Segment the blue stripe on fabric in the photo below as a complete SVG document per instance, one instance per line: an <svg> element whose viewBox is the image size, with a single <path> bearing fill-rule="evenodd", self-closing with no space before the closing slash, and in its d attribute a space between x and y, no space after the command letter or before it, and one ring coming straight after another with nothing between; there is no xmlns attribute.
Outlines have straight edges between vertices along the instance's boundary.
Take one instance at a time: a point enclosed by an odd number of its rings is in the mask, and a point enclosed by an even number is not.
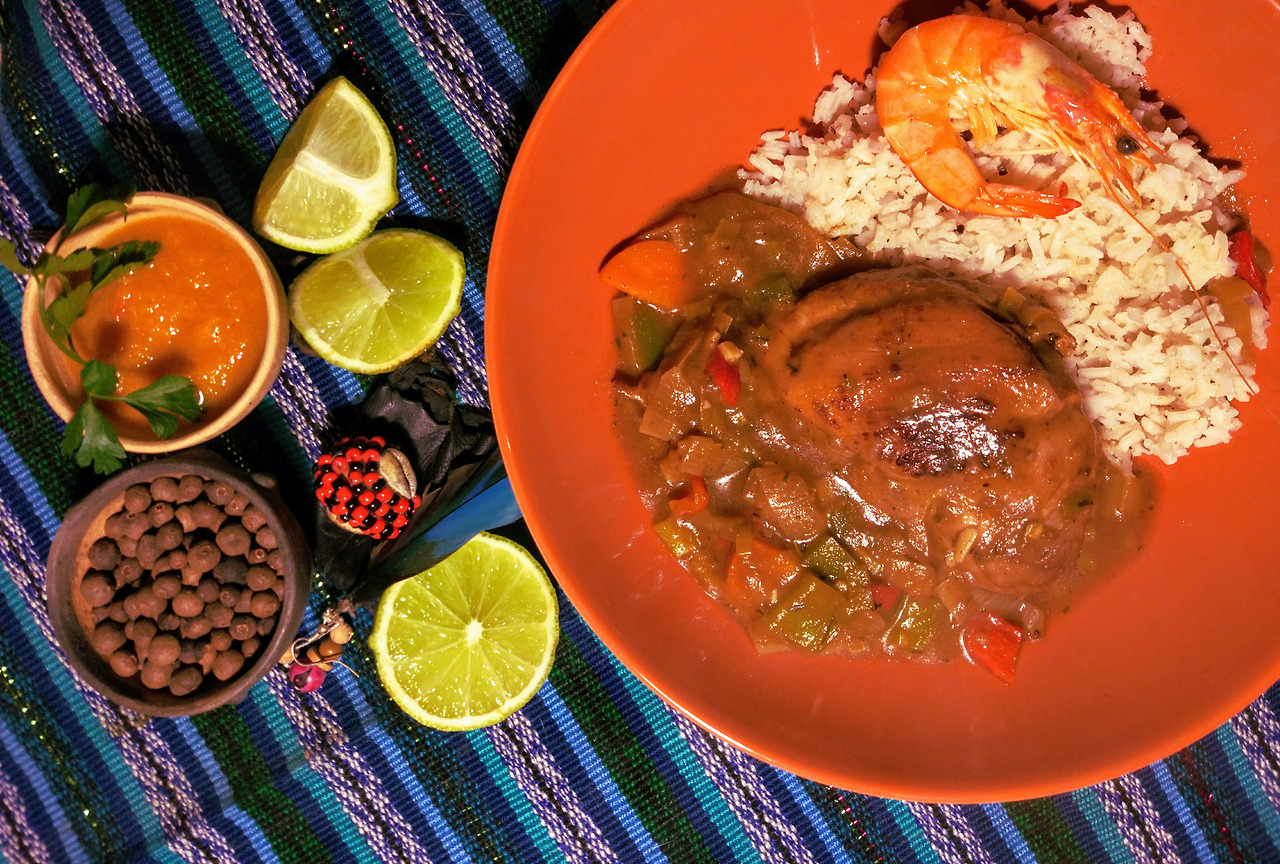
<svg viewBox="0 0 1280 864"><path fill-rule="evenodd" d="M1167 818L1172 808L1172 802L1165 796L1157 778L1153 776L1151 768L1143 768L1131 775L1141 786L1142 792L1150 801L1158 814L1154 822L1170 835L1174 849L1185 850L1191 847L1192 840L1188 835L1185 827L1177 818L1171 819ZM1140 814L1145 808L1140 805L1136 808ZM1143 823L1147 820L1139 818Z"/></svg>
<svg viewBox="0 0 1280 864"><path fill-rule="evenodd" d="M1199 860L1209 860L1213 857L1207 840L1199 824L1192 814L1165 764L1158 762L1150 766L1149 772L1166 804L1167 808L1173 812L1181 827L1181 832L1189 846L1194 849ZM1180 843L1179 848L1187 848Z"/></svg>
<svg viewBox="0 0 1280 864"><path fill-rule="evenodd" d="M277 35L284 44L285 53L300 67L308 81L319 80L332 69L336 57L328 51L324 42L311 27L305 14L296 2L281 0L270 7L276 13L273 23Z"/></svg>
<svg viewBox="0 0 1280 864"><path fill-rule="evenodd" d="M826 851L826 856L816 856L818 861L851 861L848 851L845 850L815 806L812 799L801 786L798 778L794 775L760 762L759 767L760 773L771 775L776 783L784 789L793 806L797 808ZM803 832L800 838L805 839ZM804 824L798 822L792 824Z"/></svg>
<svg viewBox="0 0 1280 864"><path fill-rule="evenodd" d="M1280 860L1280 815L1270 803L1240 746L1229 723L1223 725L1212 735L1202 740L1218 770L1218 776L1228 799L1239 801L1241 805L1238 809L1259 854L1266 850L1268 854L1262 856Z"/></svg>
<svg viewBox="0 0 1280 864"><path fill-rule="evenodd" d="M214 194L226 213L238 221L246 221L252 205L252 201L246 201L241 186L234 181L208 141L206 134L190 112L165 72L150 51L150 47L119 0L102 0L101 10L95 10L86 3L84 10L104 52L111 58L161 147L168 147L195 194ZM174 148L173 132L183 146ZM152 154L142 153L144 159Z"/></svg>
<svg viewBox="0 0 1280 864"><path fill-rule="evenodd" d="M333 365L316 356L298 351L297 356L308 376L316 387L319 394L330 411L349 405L354 405L362 402L366 394L364 386L356 375Z"/></svg>
<svg viewBox="0 0 1280 864"><path fill-rule="evenodd" d="M686 808L695 819L699 809L716 832L708 837L706 830L699 829L710 846L720 843L738 860L747 860L757 854L742 826L677 729L664 703L628 671L605 647L561 595L561 609L570 611L561 615L562 630L574 643L600 679L601 684L611 696L625 719L627 704L642 722L637 726L629 723L645 752L653 758L655 749L660 750L665 759L654 761L661 774L664 766L660 762L678 759L680 764L676 768L684 786L691 790L698 804L697 811ZM658 738L657 749L639 733L643 730ZM654 718L653 722L645 719L645 708ZM679 799L680 792L674 785L673 790ZM671 783L664 772L662 777Z"/></svg>
<svg viewBox="0 0 1280 864"><path fill-rule="evenodd" d="M1013 851L1009 848L1000 832L988 817L986 812L980 806L965 806L960 809L961 816L968 825L968 829L981 847L996 861L1011 860L1015 857Z"/></svg>
<svg viewBox="0 0 1280 864"><path fill-rule="evenodd" d="M941 864L941 858L930 842L913 814L904 802L890 799L875 802L883 804L884 809L896 825L901 839L918 861L934 864Z"/></svg>
<svg viewBox="0 0 1280 864"><path fill-rule="evenodd" d="M489 222L496 213L496 205L501 196L502 181L493 162L470 130L457 107L444 92L427 62L402 28L387 3L370 4L370 12L378 23L377 36L382 43L380 47L393 50L404 68L402 75L393 75L399 80L413 80L418 86L418 92L429 106L432 125L447 131L452 148L465 160L467 172L458 176L470 177L484 193L493 212L483 214ZM385 63L388 58L387 50L379 50L376 55ZM474 195L468 195L473 207L477 203ZM439 136L432 136L435 143L440 144Z"/></svg>
<svg viewBox="0 0 1280 864"><path fill-rule="evenodd" d="M44 183L30 162L27 155L18 141L8 112L0 111L0 152L6 159L0 175L21 207L38 209L27 209L24 214L33 227L53 227L60 223L62 216L50 205L57 203L61 206L64 202L53 202L54 195Z"/></svg>
<svg viewBox="0 0 1280 864"><path fill-rule="evenodd" d="M35 76L37 81L48 80L56 89L57 102L51 101L52 93L44 93L46 104L53 114L52 119L57 128L53 132L67 137L70 152L62 155L93 153L103 160L109 172L119 179L131 177L132 173L122 156L115 148L83 93L75 83L40 18L39 11L31 4L21 4L28 14L34 16L37 21L33 22L22 15L13 15L15 29L9 44L35 45L38 53L42 71L48 75L47 79L42 75Z"/></svg>
<svg viewBox="0 0 1280 864"><path fill-rule="evenodd" d="M464 845L406 761L397 746L377 721L353 675L337 675L325 680L334 682L326 687L323 694L337 714L342 728L348 731L350 744L363 756L371 773L381 781L384 794L409 825L413 827L416 838L425 845L433 860L462 860L469 857ZM360 746L360 741L367 741L369 746Z"/></svg>
<svg viewBox="0 0 1280 864"><path fill-rule="evenodd" d="M185 718L157 718L153 721L161 738L165 741L190 782L194 798L210 823L240 855L250 848L263 861L279 861L278 856L256 822L234 803L229 784L216 757L208 748L190 720Z"/></svg>
<svg viewBox="0 0 1280 864"><path fill-rule="evenodd" d="M1082 845L1087 850L1086 839L1093 841L1093 848L1111 861L1117 862L1130 860L1132 855L1124 841L1114 821L1102 806L1097 790L1091 786L1063 797L1070 801L1081 819L1082 824L1090 829L1087 835L1077 835ZM1099 860L1090 851L1090 861Z"/></svg>
<svg viewBox="0 0 1280 864"><path fill-rule="evenodd" d="M291 799L298 807L311 830L337 861L348 860L356 864L378 864L378 860L324 779L310 767L295 731L265 683L259 683L250 689L248 696L237 708L272 777L276 789Z"/></svg>
<svg viewBox="0 0 1280 864"><path fill-rule="evenodd" d="M0 488L20 490L22 494L15 501L13 495L5 495L4 502L22 526L33 547L37 556L49 548L59 524L58 516L53 511L35 479L31 475L6 434L0 431Z"/></svg>
<svg viewBox="0 0 1280 864"><path fill-rule="evenodd" d="M71 826L68 816L49 786L47 779L33 760L23 743L22 734L25 730L11 728L8 723L0 722L0 749L3 753L0 765L10 783L14 786L23 802L25 819L46 847L52 861L87 861L88 857ZM14 717L10 720L16 724L20 722L20 718Z"/></svg>
<svg viewBox="0 0 1280 864"><path fill-rule="evenodd" d="M525 712L549 749L553 749L548 741L549 733L554 733L568 745L577 764L589 779L591 788L599 793L600 799L631 842L624 845L611 841L610 845L624 862L631 858L620 853L623 848L634 848L646 861L655 862L667 860L601 761L554 687L548 683L539 692L537 701L526 707ZM587 785L573 781L576 773L566 761L557 756L557 763L565 773L582 804L587 804ZM597 809L587 806L586 810L593 815L596 826L608 837L613 833ZM540 708L544 708L552 723L537 722Z"/></svg>
<svg viewBox="0 0 1280 864"><path fill-rule="evenodd" d="M483 55L493 57L498 64L482 62L488 72L500 67L502 74L493 75L491 71L489 80L504 97L515 115L519 116L520 111L516 110L521 102L529 104L532 97L532 77L524 61L515 50L506 32L492 16L486 6L478 0L456 0L466 18L458 15L452 19L460 26L474 25L488 49ZM481 53L477 51L477 59L481 59Z"/></svg>
<svg viewBox="0 0 1280 864"><path fill-rule="evenodd" d="M1021 864L1036 864L1036 858L1023 836L1011 820L1006 809L998 804L987 804L979 806L994 829L999 835L1010 852Z"/></svg>
<svg viewBox="0 0 1280 864"><path fill-rule="evenodd" d="M275 144L288 128L289 121L282 113L227 20L221 15L218 5L207 0L173 0L179 19L189 26L188 34L202 55L207 58L209 67L252 137L263 153L268 154L274 150ZM190 29L196 22L202 28L198 38Z"/></svg>
<svg viewBox="0 0 1280 864"><path fill-rule="evenodd" d="M563 855L534 810L530 802L513 778L486 734L482 730L465 734L475 757L493 785L494 794L485 796L485 800L493 804L501 802L499 820L503 825L511 825L510 821L500 817L508 813L518 822L523 830L511 833L518 845L516 851L521 862L531 861L534 851L547 863L562 861Z"/></svg>

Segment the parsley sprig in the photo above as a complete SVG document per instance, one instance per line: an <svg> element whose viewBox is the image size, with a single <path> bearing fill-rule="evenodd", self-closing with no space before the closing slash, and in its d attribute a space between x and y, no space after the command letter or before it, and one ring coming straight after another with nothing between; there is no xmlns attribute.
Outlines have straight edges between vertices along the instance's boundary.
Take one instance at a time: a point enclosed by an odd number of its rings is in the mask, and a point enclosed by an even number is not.
<svg viewBox="0 0 1280 864"><path fill-rule="evenodd" d="M118 376L115 367L101 360L82 357L72 339L72 329L92 294L152 260L160 247L155 241L130 241L108 248L84 248L62 255L61 250L71 237L112 214L127 216L126 205L134 190L90 184L73 192L68 198L65 228L55 249L43 251L30 269L19 262L14 244L0 237L0 263L16 274L34 278L43 299L52 280L59 289L52 300L40 310L44 329L58 348L82 367L80 378L87 398L67 425L61 447L64 454L75 457L77 464L104 475L119 469L126 454L113 427L96 403L100 401L120 401L141 412L157 437L169 438L177 431L179 419L197 420L201 411L196 387L189 378L170 374L145 387L123 394L117 394Z"/></svg>

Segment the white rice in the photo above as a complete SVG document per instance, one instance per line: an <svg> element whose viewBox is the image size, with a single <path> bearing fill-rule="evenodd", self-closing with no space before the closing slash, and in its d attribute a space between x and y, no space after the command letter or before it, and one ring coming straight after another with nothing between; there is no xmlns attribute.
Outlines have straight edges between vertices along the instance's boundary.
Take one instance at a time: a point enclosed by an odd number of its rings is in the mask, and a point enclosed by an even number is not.
<svg viewBox="0 0 1280 864"><path fill-rule="evenodd" d="M1139 99L1152 40L1130 12L1118 18L1091 6L1075 14L1064 6L1042 22L1025 20L996 0L987 9L965 8L1025 25L1114 88L1170 159L1138 177L1141 204L1131 209L1143 224L1155 228L1173 255L1163 252L1140 225L1107 195L1102 180L1064 153L1043 153L1043 146L1019 132L1006 134L988 150L1013 156L978 155L977 162L990 177L1003 165L1009 182L1050 191L1063 182L1082 206L1057 219L989 217L953 211L927 193L883 138L876 115L873 74L861 83L838 76L816 101L813 133L768 131L742 173L747 194L798 212L820 231L845 236L885 265L923 262L943 271L978 277L1036 295L1052 307L1079 344L1069 363L1110 457L1126 469L1135 455L1152 454L1169 464L1195 447L1226 442L1240 424L1233 401L1248 400L1255 370L1240 357L1241 342L1210 295L1205 298L1211 321L1232 358L1228 358L1172 258L1178 256L1197 290L1213 279L1234 274L1226 234L1232 222L1214 203L1217 196L1244 176L1242 171L1220 169L1202 156L1194 139L1179 136L1186 124L1163 119L1159 103ZM1254 344L1265 348L1267 313L1251 300ZM879 33L890 43L903 31L898 22L885 20Z"/></svg>

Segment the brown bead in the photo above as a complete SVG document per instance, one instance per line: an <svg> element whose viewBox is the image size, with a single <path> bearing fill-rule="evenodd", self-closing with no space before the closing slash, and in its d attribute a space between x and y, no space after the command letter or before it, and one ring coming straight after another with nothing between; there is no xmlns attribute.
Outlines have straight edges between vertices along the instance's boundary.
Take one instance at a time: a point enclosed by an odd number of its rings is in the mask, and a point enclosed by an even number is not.
<svg viewBox="0 0 1280 864"><path fill-rule="evenodd" d="M221 681L226 681L238 673L244 665L245 657L240 651L228 650L218 654L214 661L212 670L214 677Z"/></svg>
<svg viewBox="0 0 1280 864"><path fill-rule="evenodd" d="M178 483L175 478L168 476L162 476L151 481L150 488L150 493L153 500L173 503L177 498Z"/></svg>
<svg viewBox="0 0 1280 864"><path fill-rule="evenodd" d="M250 615L235 615L230 625L229 631L233 639L242 640L249 638L256 634L257 628L257 620Z"/></svg>
<svg viewBox="0 0 1280 864"><path fill-rule="evenodd" d="M219 594L219 602L224 606L230 609L234 609L238 604L244 590L241 586L233 584L222 585Z"/></svg>
<svg viewBox="0 0 1280 864"><path fill-rule="evenodd" d="M199 660L199 666L205 674L209 674L212 670L213 665L219 652L210 642L206 640L202 643L201 652Z"/></svg>
<svg viewBox="0 0 1280 864"><path fill-rule="evenodd" d="M168 686L172 672L172 665L157 663L149 659L141 665L140 675L143 685L151 689L163 689Z"/></svg>
<svg viewBox="0 0 1280 864"><path fill-rule="evenodd" d="M118 545L112 538L103 537L94 542L87 551L86 556L90 564L94 569L108 571L112 570L119 562L121 557Z"/></svg>
<svg viewBox="0 0 1280 864"><path fill-rule="evenodd" d="M257 623L257 632L260 637L266 637L270 635L276 627L276 616L270 616L259 619Z"/></svg>
<svg viewBox="0 0 1280 864"><path fill-rule="evenodd" d="M171 664L178 659L181 649L180 639L172 633L159 633L151 641L147 654L147 662L152 662L167 665Z"/></svg>
<svg viewBox="0 0 1280 864"><path fill-rule="evenodd" d="M171 675L168 687L171 693L175 696L180 697L188 695L196 690L203 681L204 673L197 665L184 665Z"/></svg>
<svg viewBox="0 0 1280 864"><path fill-rule="evenodd" d="M125 644L126 638L123 625L118 622L107 620L97 625L90 636L90 642L96 652L104 658L108 658Z"/></svg>
<svg viewBox="0 0 1280 864"><path fill-rule="evenodd" d="M146 513L142 512L131 512L125 514L124 521L123 536L128 537L136 541L151 528L150 521Z"/></svg>
<svg viewBox="0 0 1280 864"><path fill-rule="evenodd" d="M264 565L268 556L268 551L260 546L252 546L245 554L245 559L252 565Z"/></svg>
<svg viewBox="0 0 1280 864"><path fill-rule="evenodd" d="M135 648L140 656L145 656L149 651L150 645L158 632L158 628L155 622L149 619L137 619L131 623L131 631L129 635L133 642Z"/></svg>
<svg viewBox="0 0 1280 864"><path fill-rule="evenodd" d="M283 574L284 568L284 554L282 550L278 548L266 547L266 544L259 544L269 549L266 563L279 574Z"/></svg>
<svg viewBox="0 0 1280 864"><path fill-rule="evenodd" d="M257 654L261 647L261 640L257 637L252 637L243 641L240 646L241 653L247 658L252 658Z"/></svg>
<svg viewBox="0 0 1280 864"><path fill-rule="evenodd" d="M126 610L125 605L122 599L118 599L113 601L108 607L108 615L109 619L122 624L134 616L129 615Z"/></svg>
<svg viewBox="0 0 1280 864"><path fill-rule="evenodd" d="M156 576L151 587L152 593L157 597L167 601L177 596L182 586L180 576L176 573L169 571Z"/></svg>
<svg viewBox="0 0 1280 864"><path fill-rule="evenodd" d="M190 505L191 513L197 527L216 532L224 522L227 517L224 511L210 502L201 500L194 502Z"/></svg>
<svg viewBox="0 0 1280 864"><path fill-rule="evenodd" d="M80 593L82 598L93 607L104 606L110 603L116 592L113 576L102 572L92 571L85 576L80 585Z"/></svg>
<svg viewBox="0 0 1280 864"><path fill-rule="evenodd" d="M209 635L208 642L218 651L224 651L230 649L233 643L232 637L228 630L224 629L214 629Z"/></svg>
<svg viewBox="0 0 1280 864"><path fill-rule="evenodd" d="M152 499L150 488L145 484L135 484L126 488L123 497L123 504L126 512L134 514L143 512L150 506Z"/></svg>
<svg viewBox="0 0 1280 864"><path fill-rule="evenodd" d="M121 649L111 655L109 663L113 673L122 678L128 678L137 673L140 665L135 653L126 649Z"/></svg>
<svg viewBox="0 0 1280 864"><path fill-rule="evenodd" d="M225 524L218 531L216 537L217 545L224 555L233 556L242 555L250 549L250 534L242 525L237 522Z"/></svg>
<svg viewBox="0 0 1280 864"><path fill-rule="evenodd" d="M205 479L192 474L188 474L181 477L178 481L175 500L180 504L194 501L204 492Z"/></svg>
<svg viewBox="0 0 1280 864"><path fill-rule="evenodd" d="M180 642L180 649L178 661L183 664L195 664L198 660L198 655L199 645L195 639L183 638Z"/></svg>
<svg viewBox="0 0 1280 864"><path fill-rule="evenodd" d="M175 509L175 514L176 520L180 525L185 533L191 533L195 531L197 527L195 512L190 504L180 504Z"/></svg>
<svg viewBox="0 0 1280 864"><path fill-rule="evenodd" d="M246 590L242 592L241 597L234 608L234 611L239 615L249 615L251 611L252 592Z"/></svg>
<svg viewBox="0 0 1280 864"><path fill-rule="evenodd" d="M184 588L172 599L172 607L174 612L181 617L190 618L201 614L204 610L205 604L196 591L189 588Z"/></svg>
<svg viewBox="0 0 1280 864"><path fill-rule="evenodd" d="M344 649L343 645L336 642L327 635L316 646L318 656L320 660L332 660L341 655Z"/></svg>
<svg viewBox="0 0 1280 864"><path fill-rule="evenodd" d="M225 606L220 603L206 605L205 610L205 615L208 619L214 628L224 628L229 627L235 613L232 608Z"/></svg>
<svg viewBox="0 0 1280 864"><path fill-rule="evenodd" d="M214 569L214 577L223 584L246 585L247 575L248 566L242 557L224 557Z"/></svg>
<svg viewBox="0 0 1280 864"><path fill-rule="evenodd" d="M184 638L199 639L210 633L212 629L212 623L206 614L200 616L184 620L180 626L179 631Z"/></svg>
<svg viewBox="0 0 1280 864"><path fill-rule="evenodd" d="M275 571L264 563L249 567L246 576L246 583L251 590L258 592L269 590L273 584L277 581L278 577Z"/></svg>
<svg viewBox="0 0 1280 864"><path fill-rule="evenodd" d="M104 524L104 533L106 537L113 539L117 539L124 536L125 515L122 511L113 514L107 518Z"/></svg>
<svg viewBox="0 0 1280 864"><path fill-rule="evenodd" d="M121 560L117 565L114 571L115 579L118 585L124 585L136 583L143 573L143 569L140 563L136 558L128 557Z"/></svg>
<svg viewBox="0 0 1280 864"><path fill-rule="evenodd" d="M150 523L155 529L173 521L175 517L175 508L170 502L155 501L148 510L148 518Z"/></svg>
<svg viewBox="0 0 1280 864"><path fill-rule="evenodd" d="M260 619L274 615L278 610L280 606L279 598L269 590L254 593L252 596L250 610L251 614Z"/></svg>
<svg viewBox="0 0 1280 864"><path fill-rule="evenodd" d="M340 620L330 631L327 637L340 645L343 645L350 641L354 634L353 628L344 620Z"/></svg>
<svg viewBox="0 0 1280 864"><path fill-rule="evenodd" d="M241 517L241 523L250 533L255 533L267 523L267 517L256 506L250 505L245 510Z"/></svg>
<svg viewBox="0 0 1280 864"><path fill-rule="evenodd" d="M135 592L138 616L148 618L158 618L164 611L167 605L166 599L156 596L152 585Z"/></svg>
<svg viewBox="0 0 1280 864"><path fill-rule="evenodd" d="M182 544L184 533L180 524L175 521L171 521L161 524L156 530L157 543L162 550L177 550Z"/></svg>
<svg viewBox="0 0 1280 864"><path fill-rule="evenodd" d="M205 575L200 581L196 588L196 592L200 599L207 604L219 601L221 586L215 578L210 575Z"/></svg>
<svg viewBox="0 0 1280 864"><path fill-rule="evenodd" d="M115 541L119 548L123 558L131 558L135 556L138 540L128 536L122 536Z"/></svg>
<svg viewBox="0 0 1280 864"><path fill-rule="evenodd" d="M161 631L170 632L177 630L181 624L181 618L172 611L166 611L158 615L156 619L157 626Z"/></svg>
<svg viewBox="0 0 1280 864"><path fill-rule="evenodd" d="M235 493L234 488L224 482L216 480L210 480L205 485L205 495L212 503L222 508L231 500Z"/></svg>
<svg viewBox="0 0 1280 864"><path fill-rule="evenodd" d="M249 505L249 500L247 496L240 492L235 492L232 498L228 501L224 507L225 512L231 516L239 516L243 514Z"/></svg>
<svg viewBox="0 0 1280 864"><path fill-rule="evenodd" d="M278 548L278 539L273 529L266 525L256 530L254 537L256 545L269 551ZM274 569L280 570L277 565L272 565ZM268 554L268 561L270 558L270 554Z"/></svg>
<svg viewBox="0 0 1280 864"><path fill-rule="evenodd" d="M134 556L144 570L152 570L160 556L161 552L158 541L154 533L146 533L138 540L134 552Z"/></svg>

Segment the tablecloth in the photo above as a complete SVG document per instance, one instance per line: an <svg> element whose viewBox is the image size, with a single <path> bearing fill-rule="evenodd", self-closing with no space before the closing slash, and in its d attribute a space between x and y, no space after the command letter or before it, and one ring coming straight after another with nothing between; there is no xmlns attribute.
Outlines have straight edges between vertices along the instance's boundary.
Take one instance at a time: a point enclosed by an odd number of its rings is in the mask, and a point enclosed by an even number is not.
<svg viewBox="0 0 1280 864"><path fill-rule="evenodd" d="M1047 799L977 806L890 801L813 783L754 760L675 713L619 664L562 596L562 636L549 681L526 708L495 727L468 733L437 733L415 724L386 698L360 638L346 656L355 674L336 673L314 694L299 694L276 670L240 703L187 719L146 719L104 701L75 678L53 638L43 596L44 559L62 513L98 482L57 450L63 425L42 401L26 368L19 326L21 283L3 276L3 341L0 352L0 685L0 852L12 862L130 861L245 862L646 861L891 862L1280 861L1280 689L1274 688L1213 734L1158 763L1107 783ZM388 222L436 228L464 248L469 266L462 314L439 343L468 403L487 404L483 356L484 273L503 185L523 133L557 71L609 3L593 0L11 0L0 7L0 231L29 259L59 219L68 190L86 179L127 181L144 188L211 198L246 225L258 180L288 126L320 84L343 73L368 94L389 123L398 150L400 202ZM340 408L359 402L370 382L292 349L267 401L213 448L245 469L268 470L305 498L311 460ZM330 598L321 578L311 598L310 623ZM286 278L299 264L276 250L277 264ZM361 637L372 624L366 609L356 617Z"/></svg>

